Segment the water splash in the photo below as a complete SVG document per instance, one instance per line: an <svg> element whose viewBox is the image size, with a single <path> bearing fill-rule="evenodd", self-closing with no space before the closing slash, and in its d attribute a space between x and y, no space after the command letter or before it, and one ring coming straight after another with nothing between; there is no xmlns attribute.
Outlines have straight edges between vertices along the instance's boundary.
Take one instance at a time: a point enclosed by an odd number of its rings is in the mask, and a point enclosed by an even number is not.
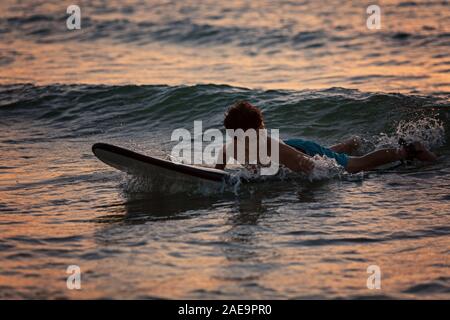
<svg viewBox="0 0 450 320"><path fill-rule="evenodd" d="M343 167L338 164L335 159L324 156L315 155L312 159L314 163L314 167L308 178L311 181L322 180L326 179L339 178L343 175L345 171Z"/></svg>
<svg viewBox="0 0 450 320"><path fill-rule="evenodd" d="M375 137L375 149L378 149L392 147L398 147L398 141L401 137L407 142L413 142L417 141L423 143L427 148L431 149L438 148L444 145L445 141L445 131L443 122L437 119L430 117L426 117L416 120L408 120L410 121L403 120L399 121L394 133L390 135L385 133L382 133Z"/></svg>
<svg viewBox="0 0 450 320"><path fill-rule="evenodd" d="M260 168L256 167L251 169L244 167L228 170L229 176L226 183L224 190L231 189L236 196L239 192L243 181L250 182L256 182L258 183L270 181L280 181L289 180L299 176L284 166L280 166L277 174L273 175L261 175Z"/></svg>
<svg viewBox="0 0 450 320"><path fill-rule="evenodd" d="M226 182L225 180L222 186L222 192L228 189L231 189L234 194L237 195L240 189L240 187L242 183L242 179L247 177L246 176L245 170L236 169L234 170L229 171L229 177Z"/></svg>

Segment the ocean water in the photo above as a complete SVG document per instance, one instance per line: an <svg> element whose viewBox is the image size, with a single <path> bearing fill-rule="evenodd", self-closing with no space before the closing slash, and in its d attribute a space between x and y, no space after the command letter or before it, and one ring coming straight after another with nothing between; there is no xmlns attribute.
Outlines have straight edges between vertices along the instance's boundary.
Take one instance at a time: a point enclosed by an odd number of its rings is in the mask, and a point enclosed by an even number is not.
<svg viewBox="0 0 450 320"><path fill-rule="evenodd" d="M228 1L202 0L176 1L172 0L76 1L81 10L81 30L66 30L67 4L59 1L38 0L30 1L5 0L0 3L1 66L0 83L30 82L44 84L64 83L105 84L165 84L169 85L224 84L254 88L279 89L326 89L332 87L356 88L367 91L422 92L449 92L450 46L450 23L449 2L445 0L397 1L393 0L371 1L381 7L381 30L369 30L366 25L368 3L362 1L316 0L282 1L261 0L255 1L232 0Z"/></svg>
<svg viewBox="0 0 450 320"><path fill-rule="evenodd" d="M380 1L383 27L380 31L366 30L365 2L322 1L79 1L82 12L82 30L65 30L66 8L57 1L5 1L0 2L0 279L0 298L177 298L352 299L377 298L450 299L450 75L450 14L448 1ZM204 129L222 127L223 113L233 100L246 99L262 108L268 128L278 128L282 137L303 137L330 145L357 134L365 140L362 152L396 144L399 137L422 141L440 156L433 164L414 163L356 175L327 171L318 179L286 179L235 186L222 192L200 189L160 193L148 179L127 176L98 161L91 152L93 142L107 142L166 159L172 148L171 133L176 128L192 129L194 120L203 120ZM81 290L68 290L66 269L72 264L81 267ZM373 264L381 268L381 290L367 289L367 268Z"/></svg>

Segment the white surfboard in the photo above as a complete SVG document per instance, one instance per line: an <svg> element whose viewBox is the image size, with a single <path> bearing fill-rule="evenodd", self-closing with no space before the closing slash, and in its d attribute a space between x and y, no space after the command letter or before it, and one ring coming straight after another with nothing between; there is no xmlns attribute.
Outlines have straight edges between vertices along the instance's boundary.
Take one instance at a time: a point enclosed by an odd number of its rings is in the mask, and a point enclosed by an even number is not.
<svg viewBox="0 0 450 320"><path fill-rule="evenodd" d="M226 182L231 177L226 171L215 169L177 163L145 155L120 147L104 143L97 143L92 146L92 150L95 156L103 162L119 170L127 173L133 175L150 177L153 180L157 180L164 181L168 179L175 179L178 181L183 180L192 182L199 181L204 181L218 183Z"/></svg>

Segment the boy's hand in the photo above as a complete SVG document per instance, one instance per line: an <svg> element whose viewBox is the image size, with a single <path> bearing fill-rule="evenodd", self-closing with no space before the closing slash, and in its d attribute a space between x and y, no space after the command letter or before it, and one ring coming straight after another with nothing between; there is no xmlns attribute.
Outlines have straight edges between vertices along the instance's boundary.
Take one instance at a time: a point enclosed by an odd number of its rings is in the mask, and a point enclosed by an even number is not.
<svg viewBox="0 0 450 320"><path fill-rule="evenodd" d="M416 158L420 160L421 161L428 162L426 161L431 162L437 160L437 156L432 152L427 149L422 143L418 142L414 142L413 145L416 151Z"/></svg>
<svg viewBox="0 0 450 320"><path fill-rule="evenodd" d="M299 163L298 163L301 170L307 174L311 173L314 167L314 162L309 158L305 156L300 156L299 159Z"/></svg>

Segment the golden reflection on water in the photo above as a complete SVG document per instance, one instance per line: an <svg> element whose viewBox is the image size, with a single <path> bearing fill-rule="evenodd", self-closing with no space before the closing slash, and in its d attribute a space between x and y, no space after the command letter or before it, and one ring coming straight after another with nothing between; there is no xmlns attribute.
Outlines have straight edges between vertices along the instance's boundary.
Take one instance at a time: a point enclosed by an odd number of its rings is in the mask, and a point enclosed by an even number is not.
<svg viewBox="0 0 450 320"><path fill-rule="evenodd" d="M374 61L360 60L358 53L334 57L297 57L293 61L283 56L256 57L242 56L234 49L217 57L209 53L210 49L184 48L181 54L179 48L166 45L162 48L156 45L148 50L130 50L105 44L89 54L81 53L85 57L79 58L62 54L69 49L64 44L43 44L32 53L35 58L32 62L17 63L3 70L0 83L23 82L32 82L40 84L65 83L104 84L166 84L171 85L209 83L226 84L246 87L294 89L317 89L340 86L370 91L410 91L419 88L425 91L449 91L450 73L444 70L437 60L425 60L419 56L407 53L395 55L395 60L400 62L405 59L414 59L415 65L390 62L385 66L372 64ZM79 44L76 49L82 52L91 50L90 46ZM366 77L374 77L367 82Z"/></svg>
<svg viewBox="0 0 450 320"><path fill-rule="evenodd" d="M48 174L48 168L56 159L44 156L40 161L21 165L28 168L19 170L4 179L11 183L16 174L20 177L25 171L34 172L33 177L21 183L29 187L1 191L1 201L20 209L20 214L2 216L2 223L13 223L10 228L2 228L2 239L18 239L16 252L2 258L2 270L17 270L11 275L0 275L0 285L27 288L33 292L32 296L82 298L120 297L127 298L136 297L136 293L149 297L181 298L206 294L237 298L255 298L266 296L277 298L289 297L294 298L323 297L325 292L329 297L372 296L381 295L398 297L403 290L402 297L418 297L413 293L407 291L417 283L423 283L443 276L441 267L449 264L445 250L450 244L446 237L408 239L408 233L423 229L433 212L433 221L445 220L446 203L427 202L427 211L414 213L412 219L397 218L391 214L404 206L404 200L414 195L414 191L392 192L387 200L383 180L368 181L356 189L352 187L350 192L329 192L329 197L339 204L332 216L320 218L321 229L333 231L327 236L309 236L261 233L257 226L274 226L287 215L281 211L277 216L271 207L278 202L262 193L252 198L239 200L236 213L231 212L222 204L191 205L192 209L200 212L200 216L182 220L157 221L146 223L132 223L133 210L157 212L158 208L150 198L139 207L127 205L134 199L123 199L116 188L103 190L98 184L93 190L86 183L58 183L56 188L38 182L60 178L70 173L78 176L105 168L92 159L79 164L59 164L60 175ZM68 265L82 263L83 283L81 291L70 291L65 288L66 270ZM367 266L373 264L380 266L382 271L382 291L366 289ZM390 235L384 235L385 242L350 243L352 238L371 238L378 228L383 232L406 234L404 239L389 240ZM81 258L85 253L98 254L106 250L116 252L98 260ZM184 230L184 225L195 228L204 224L214 226L213 230L190 233ZM321 240L330 239L330 244L317 245L295 244L295 241ZM104 214L117 214L123 217L115 221L97 223ZM314 217L301 217L304 212L295 213L300 221L315 222ZM51 202L63 199L69 201L56 206ZM252 283L254 285L237 289L240 283ZM13 150L6 159L18 158ZM77 236L79 240L58 240ZM191 245L196 242L217 246ZM423 196L430 197L433 191L428 190ZM128 246L129 241L143 245ZM77 150L64 154L68 158ZM27 267L22 271L17 272L19 266ZM159 233L157 242L151 238ZM164 236L165 232L177 235ZM95 277L99 277L105 281L97 281ZM312 191L321 191L320 186Z"/></svg>
<svg viewBox="0 0 450 320"><path fill-rule="evenodd" d="M360 34L357 38L345 41L329 42L325 46L312 49L287 46L260 48L256 45L248 48L219 43L212 45L189 45L176 43L149 41L143 45L126 45L104 38L94 41L65 41L64 36L66 31L60 29L61 41L35 43L29 40L16 38L0 43L0 48L6 52L13 48L19 54L14 57L15 61L3 67L0 83L31 82L41 84L64 83L111 84L166 84L170 85L212 83L258 88L312 89L338 86L371 91L404 91L419 90L431 92L450 91L450 72L442 54L447 47L429 45L426 50L415 45L408 47L408 40L404 40L406 46L389 39L389 35L398 32L415 35L424 33L423 26L443 33L450 32L448 24L444 24L446 14L431 6L422 16L412 15L405 9L400 10L395 5L397 1L381 1L380 5L388 8L383 20L383 27L378 37L365 26L364 7L346 4L337 6L331 3L325 7L321 2L312 2L299 7L292 7L288 4L276 5L270 2L254 4L232 1L222 5L237 15L214 20L206 19L208 10L216 11L215 5L207 0L191 13L193 21L214 26L267 28L284 28L286 21L291 21L289 33L312 31L322 28L343 37L347 37L346 31L337 32L336 28L344 26ZM126 17L137 23L159 21L158 11L139 10ZM176 19L182 5L155 1L153 6L168 11L170 5L176 6L170 10ZM98 20L120 18L117 13L105 14ZM87 16L95 14L95 10L86 4ZM92 30L88 28L77 31L82 35L88 35ZM332 19L324 19L324 11L334 15ZM47 10L56 10L58 4L52 4Z"/></svg>

